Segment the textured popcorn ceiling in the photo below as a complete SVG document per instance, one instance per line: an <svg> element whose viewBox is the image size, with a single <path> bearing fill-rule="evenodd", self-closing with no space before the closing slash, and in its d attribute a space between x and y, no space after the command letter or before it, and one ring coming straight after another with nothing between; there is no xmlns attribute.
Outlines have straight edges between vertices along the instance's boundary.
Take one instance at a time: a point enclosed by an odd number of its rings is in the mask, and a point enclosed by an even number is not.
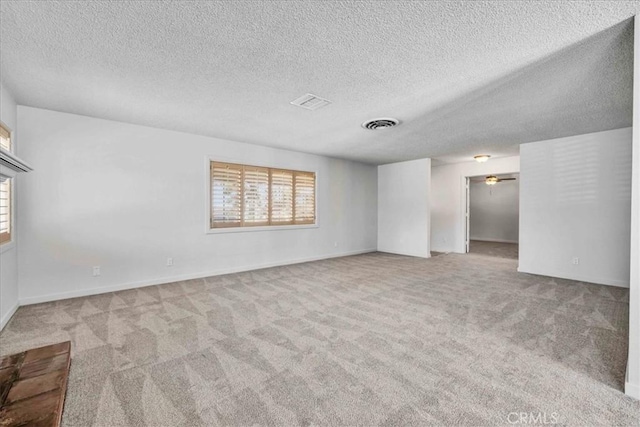
<svg viewBox="0 0 640 427"><path fill-rule="evenodd" d="M488 153L495 157L516 154L520 143L630 126L632 105L632 16L640 11L639 1L498 1L242 2L21 2L1 1L1 78L20 104L270 146L376 163L431 157L445 162L467 160L475 153ZM289 102L309 92L331 100L332 104L315 112L293 106ZM378 117L394 117L403 121L399 127L374 132L360 128L362 121Z"/></svg>

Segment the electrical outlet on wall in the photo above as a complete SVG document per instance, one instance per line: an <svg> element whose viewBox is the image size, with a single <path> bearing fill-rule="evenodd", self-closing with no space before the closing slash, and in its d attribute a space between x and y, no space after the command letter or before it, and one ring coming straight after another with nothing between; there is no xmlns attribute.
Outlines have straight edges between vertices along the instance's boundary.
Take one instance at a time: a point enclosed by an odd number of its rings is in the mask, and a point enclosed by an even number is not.
<svg viewBox="0 0 640 427"><path fill-rule="evenodd" d="M580 261L579 257L573 257L572 260L572 264L575 265L579 265Z"/></svg>
<svg viewBox="0 0 640 427"><path fill-rule="evenodd" d="M94 277L100 276L101 273L100 266L94 266L92 272Z"/></svg>
<svg viewBox="0 0 640 427"><path fill-rule="evenodd" d="M170 257L168 259L167 257L166 265L169 266L173 266L173 259L174 258Z"/></svg>

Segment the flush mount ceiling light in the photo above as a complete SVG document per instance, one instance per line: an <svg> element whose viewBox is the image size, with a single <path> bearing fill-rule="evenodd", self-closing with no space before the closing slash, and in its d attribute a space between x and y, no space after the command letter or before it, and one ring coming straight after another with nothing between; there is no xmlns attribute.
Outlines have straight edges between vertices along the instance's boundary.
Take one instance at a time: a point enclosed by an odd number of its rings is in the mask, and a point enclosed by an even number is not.
<svg viewBox="0 0 640 427"><path fill-rule="evenodd" d="M372 130L376 130L385 129L396 126L400 123L399 120L391 118L377 118L379 119L374 119L364 122L361 126L366 129Z"/></svg>
<svg viewBox="0 0 640 427"><path fill-rule="evenodd" d="M474 158L477 162L482 163L487 162L491 156L486 154L480 154L482 155L478 155L474 156Z"/></svg>

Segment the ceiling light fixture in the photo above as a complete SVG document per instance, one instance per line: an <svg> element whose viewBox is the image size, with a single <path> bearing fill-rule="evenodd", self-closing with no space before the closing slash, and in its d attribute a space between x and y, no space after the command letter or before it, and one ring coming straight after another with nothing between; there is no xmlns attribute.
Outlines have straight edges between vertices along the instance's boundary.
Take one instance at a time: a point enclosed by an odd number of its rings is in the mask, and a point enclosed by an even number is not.
<svg viewBox="0 0 640 427"><path fill-rule="evenodd" d="M499 179L494 175L490 175L485 178L485 183L488 185L494 185L499 182Z"/></svg>
<svg viewBox="0 0 640 427"><path fill-rule="evenodd" d="M477 162L482 163L487 162L491 156L486 154L480 154L482 155L478 155L474 156L474 158Z"/></svg>
<svg viewBox="0 0 640 427"><path fill-rule="evenodd" d="M372 130L376 130L385 129L396 126L400 123L399 120L391 118L379 118L377 119L369 120L361 124L361 126L366 129Z"/></svg>

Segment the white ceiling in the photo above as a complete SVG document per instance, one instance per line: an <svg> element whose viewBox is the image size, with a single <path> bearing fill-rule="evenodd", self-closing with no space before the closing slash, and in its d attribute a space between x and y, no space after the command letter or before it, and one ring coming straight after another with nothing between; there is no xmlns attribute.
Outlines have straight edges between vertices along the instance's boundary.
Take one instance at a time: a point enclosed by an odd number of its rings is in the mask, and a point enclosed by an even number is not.
<svg viewBox="0 0 640 427"><path fill-rule="evenodd" d="M473 154L488 153L496 157L517 154L520 143L630 126L632 103L632 16L640 11L640 1L382 1L270 2L266 1L174 2L131 1L29 2L2 0L0 8L1 79L20 104L379 164L425 157L447 162L468 160ZM314 112L293 106L289 102L309 92L328 99L333 103ZM403 123L396 128L370 132L359 127L364 120L379 117L397 117Z"/></svg>

